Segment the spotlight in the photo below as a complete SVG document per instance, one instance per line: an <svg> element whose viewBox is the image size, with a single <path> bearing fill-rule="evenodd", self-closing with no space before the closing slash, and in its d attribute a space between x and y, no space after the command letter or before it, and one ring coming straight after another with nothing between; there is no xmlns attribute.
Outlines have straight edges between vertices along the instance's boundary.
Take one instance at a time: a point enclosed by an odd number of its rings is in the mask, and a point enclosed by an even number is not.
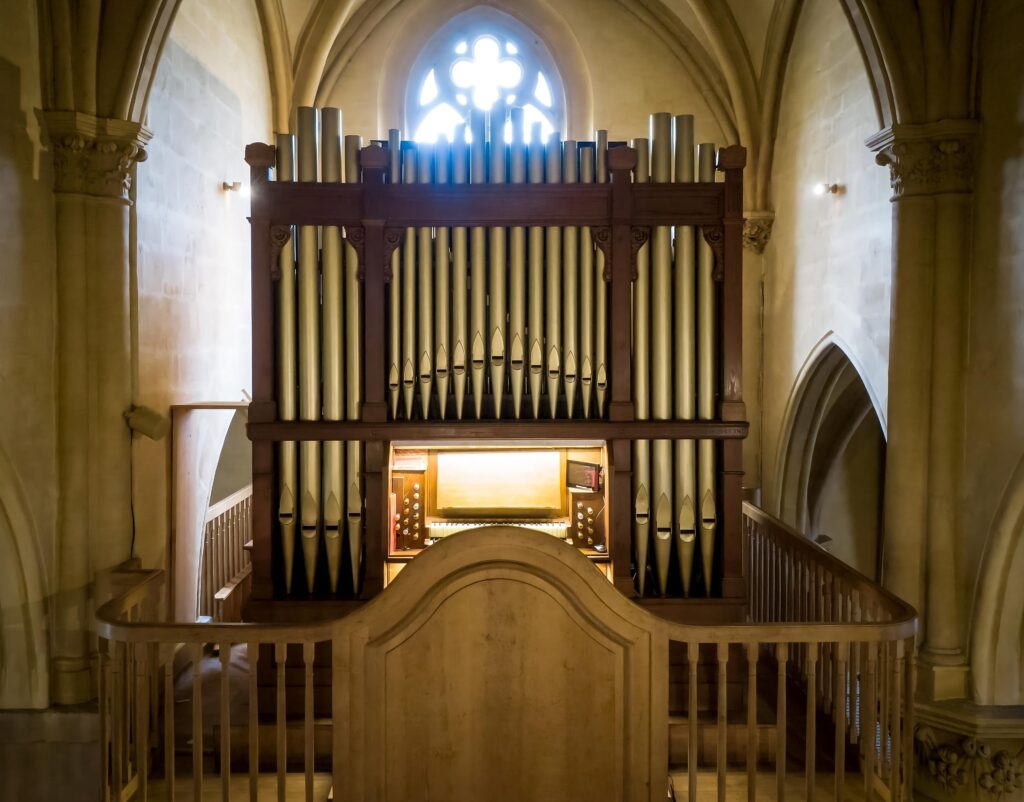
<svg viewBox="0 0 1024 802"><path fill-rule="evenodd" d="M840 190L840 186L836 183L821 182L814 185L813 190L814 195L821 196L828 194L838 194Z"/></svg>

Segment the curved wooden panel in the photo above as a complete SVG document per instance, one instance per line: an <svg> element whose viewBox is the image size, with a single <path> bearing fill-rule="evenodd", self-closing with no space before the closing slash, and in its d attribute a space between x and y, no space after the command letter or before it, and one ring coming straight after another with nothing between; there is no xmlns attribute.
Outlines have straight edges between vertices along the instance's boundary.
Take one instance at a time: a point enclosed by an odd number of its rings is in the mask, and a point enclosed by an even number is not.
<svg viewBox="0 0 1024 802"><path fill-rule="evenodd" d="M617 594L601 572L575 549L544 534L506 527L494 527L448 537L412 562L384 592L344 624L334 644L335 793L342 800L514 800L518 802L561 800L664 800L667 778L667 640L659 621Z"/></svg>

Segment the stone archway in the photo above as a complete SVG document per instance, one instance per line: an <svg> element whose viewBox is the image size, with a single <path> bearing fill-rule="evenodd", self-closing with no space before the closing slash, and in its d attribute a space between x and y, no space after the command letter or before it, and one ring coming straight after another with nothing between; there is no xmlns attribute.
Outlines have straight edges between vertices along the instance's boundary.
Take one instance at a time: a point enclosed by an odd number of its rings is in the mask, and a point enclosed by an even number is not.
<svg viewBox="0 0 1024 802"><path fill-rule="evenodd" d="M828 548L833 554L875 580L879 578L881 564L885 437L868 388L847 353L831 339L824 342L803 371L788 407L776 468L776 493L771 502L780 518L812 538L828 538Z"/></svg>

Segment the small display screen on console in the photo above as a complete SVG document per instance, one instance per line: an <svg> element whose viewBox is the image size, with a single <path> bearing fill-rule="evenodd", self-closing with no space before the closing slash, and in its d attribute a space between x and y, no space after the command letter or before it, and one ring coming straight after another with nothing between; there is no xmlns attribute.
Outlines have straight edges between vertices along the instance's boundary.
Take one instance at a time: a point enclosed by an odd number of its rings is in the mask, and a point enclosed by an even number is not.
<svg viewBox="0 0 1024 802"><path fill-rule="evenodd" d="M566 484L568 488L590 492L599 492L601 484L601 466L597 464L568 460L566 464Z"/></svg>

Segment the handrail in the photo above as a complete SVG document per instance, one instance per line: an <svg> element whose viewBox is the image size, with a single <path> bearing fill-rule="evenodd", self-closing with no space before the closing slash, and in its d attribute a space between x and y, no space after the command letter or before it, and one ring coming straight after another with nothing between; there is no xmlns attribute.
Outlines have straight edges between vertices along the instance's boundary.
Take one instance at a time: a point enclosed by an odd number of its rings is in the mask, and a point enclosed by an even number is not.
<svg viewBox="0 0 1024 802"><path fill-rule="evenodd" d="M250 483L208 507L206 514L204 523L207 523L235 506L252 495L253 487Z"/></svg>
<svg viewBox="0 0 1024 802"><path fill-rule="evenodd" d="M789 536L787 546L822 565L832 572L841 576L860 590L867 590L879 599L887 603L889 613L895 622L904 622L917 619L916 609L884 587L839 559L811 541L794 528L760 508L749 502L743 501L743 515L755 523L781 530Z"/></svg>

